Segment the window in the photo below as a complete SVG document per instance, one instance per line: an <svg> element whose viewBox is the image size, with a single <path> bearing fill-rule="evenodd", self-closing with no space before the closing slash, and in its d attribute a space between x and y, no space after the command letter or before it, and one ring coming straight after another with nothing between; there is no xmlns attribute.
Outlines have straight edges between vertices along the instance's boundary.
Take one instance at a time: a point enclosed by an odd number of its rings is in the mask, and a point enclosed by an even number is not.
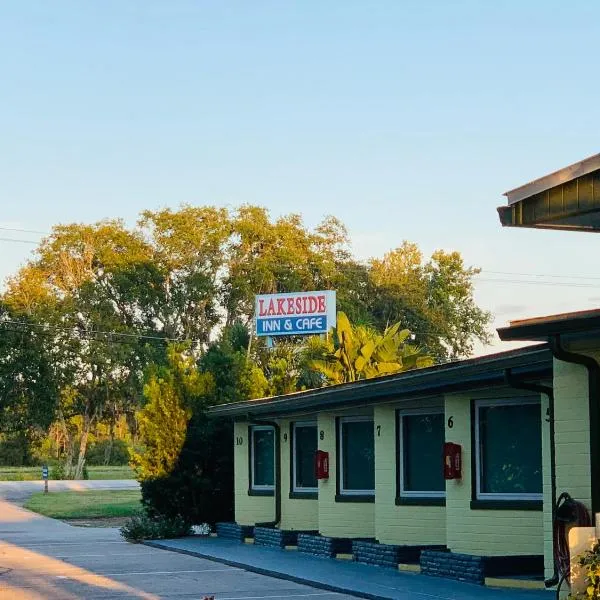
<svg viewBox="0 0 600 600"><path fill-rule="evenodd" d="M275 467L274 462L274 428L267 426L255 426L251 428L251 455L250 459L251 467L251 489L255 491L274 491L274 473Z"/></svg>
<svg viewBox="0 0 600 600"><path fill-rule="evenodd" d="M299 422L293 424L293 443L292 488L293 492L307 492L314 493L318 491L318 485L315 473L315 456L318 446L318 436L316 423L311 422Z"/></svg>
<svg viewBox="0 0 600 600"><path fill-rule="evenodd" d="M401 497L432 498L443 498L445 494L445 482L443 472L444 414L418 411L402 411L399 415L399 425L398 429L400 454L399 459L399 488Z"/></svg>
<svg viewBox="0 0 600 600"><path fill-rule="evenodd" d="M507 400L479 401L475 403L476 413L475 433L476 441L476 498L483 500L542 500L541 408L539 401L526 399L511 399Z"/></svg>
<svg viewBox="0 0 600 600"><path fill-rule="evenodd" d="M339 481L340 495L374 495L375 482L374 455L374 425L372 419L367 417L348 417L339 419L339 462L340 468Z"/></svg>

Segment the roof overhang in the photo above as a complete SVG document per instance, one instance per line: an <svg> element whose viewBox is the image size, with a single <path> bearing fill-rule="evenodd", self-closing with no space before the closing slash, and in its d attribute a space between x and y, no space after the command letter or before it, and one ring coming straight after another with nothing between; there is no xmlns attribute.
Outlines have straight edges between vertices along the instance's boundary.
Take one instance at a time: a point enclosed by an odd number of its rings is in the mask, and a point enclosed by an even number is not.
<svg viewBox="0 0 600 600"><path fill-rule="evenodd" d="M505 193L509 204L498 208L501 225L508 227L516 227L596 232L600 230L600 153Z"/></svg>
<svg viewBox="0 0 600 600"><path fill-rule="evenodd" d="M337 409L380 402L428 397L446 393L463 391L504 384L505 369L511 369L512 373L539 380L552 375L552 359L550 351L545 343L515 350L437 366L409 371L394 375L263 399L216 406L208 410L211 416L247 418L277 417L301 413Z"/></svg>
<svg viewBox="0 0 600 600"><path fill-rule="evenodd" d="M562 335L593 337L600 338L600 310L590 310L571 313L566 313L543 317L522 320L512 321L508 327L497 329L498 335L502 341L547 341L551 336Z"/></svg>

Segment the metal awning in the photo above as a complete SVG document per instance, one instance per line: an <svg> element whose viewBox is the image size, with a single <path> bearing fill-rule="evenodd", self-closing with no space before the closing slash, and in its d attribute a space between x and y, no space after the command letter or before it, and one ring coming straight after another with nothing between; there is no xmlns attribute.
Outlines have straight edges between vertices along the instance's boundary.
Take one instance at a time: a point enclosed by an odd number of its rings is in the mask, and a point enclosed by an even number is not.
<svg viewBox="0 0 600 600"><path fill-rule="evenodd" d="M509 227L517 227L582 231L596 232L600 230L600 153L505 193L509 204L498 208L501 225Z"/></svg>

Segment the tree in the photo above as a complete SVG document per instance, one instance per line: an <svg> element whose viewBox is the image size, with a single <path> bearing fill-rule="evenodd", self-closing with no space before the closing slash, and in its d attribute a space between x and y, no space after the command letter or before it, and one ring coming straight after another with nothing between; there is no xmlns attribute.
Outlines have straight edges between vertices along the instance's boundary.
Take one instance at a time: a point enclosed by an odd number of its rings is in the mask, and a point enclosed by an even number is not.
<svg viewBox="0 0 600 600"><path fill-rule="evenodd" d="M485 344L491 342L488 327L492 316L475 304L473 278L481 271L471 267L466 267L459 252L436 251L429 260L425 261L417 245L405 242L402 246L388 253L381 259L373 259L369 266L369 289L367 302L373 325L381 329L393 322L400 321L414 333L416 342L438 361L467 357L472 355L475 339Z"/></svg>
<svg viewBox="0 0 600 600"><path fill-rule="evenodd" d="M242 206L232 217L232 233L227 252L228 260L223 279L223 303L226 313L226 323L230 325L238 320L247 325L254 313L254 295L261 293L268 293L326 289L337 289L341 283L349 283L340 277L343 265L354 262L348 249L348 237L344 225L334 217L328 217L312 231L306 228L299 215L293 214L282 217L272 222L268 212L263 208L252 206Z"/></svg>
<svg viewBox="0 0 600 600"><path fill-rule="evenodd" d="M426 261L416 245L408 244L364 265L351 255L346 227L335 217L327 217L315 228L307 228L299 215L292 214L273 219L265 209L246 205L234 211L209 206L177 208L143 212L135 228L116 219L90 224L57 225L25 266L9 281L2 299L13 315L44 336L44 352L53 366L59 398L57 425L67 443L67 466L74 462L74 476L82 473L90 432L101 424L107 426L112 440L116 423L125 418L133 435L137 435L135 414L144 403L143 388L148 367L167 365L167 344L184 341L203 372L213 372L216 382L214 403L283 393L323 384L323 376L309 368L310 361L320 356L319 343L296 339L281 341L267 352L263 342L249 339L248 332L253 315L255 294L313 289L336 289L339 307L355 324L380 331L399 321L416 335L415 343L438 361L470 355L475 340L487 341L489 314L475 306L472 279L478 270L465 267L460 254L439 251Z"/></svg>
<svg viewBox="0 0 600 600"><path fill-rule="evenodd" d="M9 436L16 436L23 441L22 447L27 448L27 444L39 430L47 430L55 417L56 407L58 399L58 389L55 371L47 351L44 333L32 325L27 319L14 314L9 308L0 303L0 431Z"/></svg>
<svg viewBox="0 0 600 600"><path fill-rule="evenodd" d="M199 372L192 357L185 353L185 348L178 345L171 345L168 350L168 366L151 370L144 392L147 403L138 415L141 450L133 453L132 460L139 478L143 480L168 476L175 466L185 441L188 424L193 414L202 412L214 390L214 379L212 374Z"/></svg>
<svg viewBox="0 0 600 600"><path fill-rule="evenodd" d="M313 360L312 365L314 369L322 374L330 384L336 384L356 381L399 372L419 367L430 366L434 362L417 348L407 343L411 333L407 330L400 330L400 322L387 328L382 335L370 328L363 326L352 326L344 313L340 312L337 318L337 325L333 332L333 338L324 343L323 358Z"/></svg>

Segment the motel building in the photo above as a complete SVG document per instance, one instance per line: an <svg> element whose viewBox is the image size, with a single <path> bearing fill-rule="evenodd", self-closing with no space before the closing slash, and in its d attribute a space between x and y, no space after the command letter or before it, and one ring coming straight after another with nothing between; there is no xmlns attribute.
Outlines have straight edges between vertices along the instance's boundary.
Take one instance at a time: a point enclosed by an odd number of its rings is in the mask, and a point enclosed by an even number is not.
<svg viewBox="0 0 600 600"><path fill-rule="evenodd" d="M556 511L556 503L565 492L588 511L593 524L600 509L600 310L514 321L497 332L503 341L531 341L528 347L378 378L282 396L213 407L211 414L234 419L235 493L235 523L219 524L217 534L329 557L353 558L358 561L492 585L519 583L555 589L569 527L590 524L573 516L569 499ZM583 230L600 230L600 159L598 155L506 193L508 204L498 209L502 226Z"/></svg>

